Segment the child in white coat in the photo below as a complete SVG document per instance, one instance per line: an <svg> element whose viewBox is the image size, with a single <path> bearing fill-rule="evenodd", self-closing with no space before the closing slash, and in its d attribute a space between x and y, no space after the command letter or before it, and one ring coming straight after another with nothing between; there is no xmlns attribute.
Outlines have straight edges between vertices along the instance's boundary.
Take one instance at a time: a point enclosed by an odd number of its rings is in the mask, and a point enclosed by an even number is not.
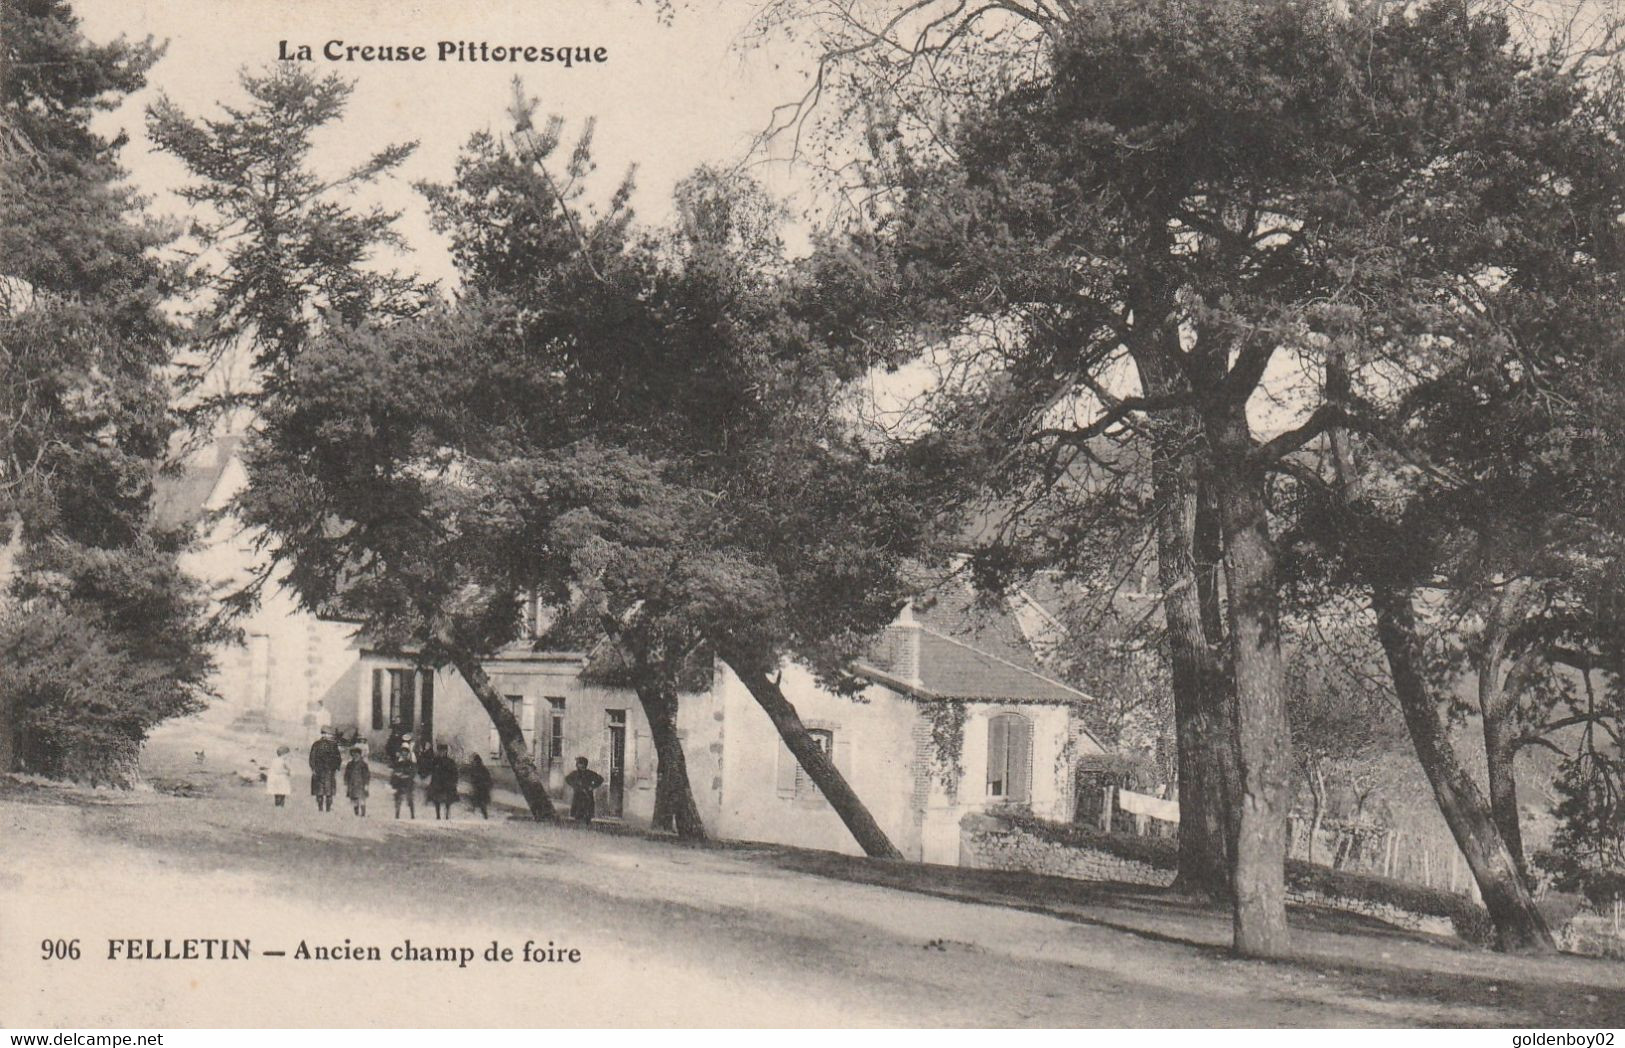
<svg viewBox="0 0 1625 1048"><path fill-rule="evenodd" d="M291 770L287 757L290 751L287 745L277 747L276 755L266 767L266 791L273 796L275 807L284 807L287 795L291 792Z"/></svg>

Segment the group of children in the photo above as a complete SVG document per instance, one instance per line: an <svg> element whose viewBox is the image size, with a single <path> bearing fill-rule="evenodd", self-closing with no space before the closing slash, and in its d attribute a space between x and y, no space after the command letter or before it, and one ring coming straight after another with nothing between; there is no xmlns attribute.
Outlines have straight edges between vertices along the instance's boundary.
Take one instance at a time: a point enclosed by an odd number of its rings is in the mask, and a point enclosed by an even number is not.
<svg viewBox="0 0 1625 1048"><path fill-rule="evenodd" d="M459 799L459 776L466 778L469 789L467 803L488 820L492 789L492 774L478 754L472 755L466 769L460 769L445 743L414 756L409 733L392 738L385 754L390 764L390 783L394 796L395 817L399 818L404 804L410 818L415 819L416 779L421 776L428 779L426 797L434 806L437 819L450 818L452 807ZM351 746L347 763L343 761L330 729L324 729L320 738L312 745L310 757L312 794L320 811L331 811L341 764L345 794L356 816L365 817L372 774L363 746ZM287 795L291 792L292 774L288 759L289 746L279 746L265 773L266 788L276 807L284 807Z"/></svg>
<svg viewBox="0 0 1625 1048"><path fill-rule="evenodd" d="M434 806L436 819L450 818L452 807L459 799L458 781L461 774L469 785L468 804L488 820L492 788L492 774L478 754L472 754L466 768L461 770L444 742L432 750L427 749L413 757L411 734L406 734L388 755L390 762L390 783L393 791L395 816L399 819L404 802L409 818L415 819L416 780L419 776L429 779L425 798Z"/></svg>
<svg viewBox="0 0 1625 1048"><path fill-rule="evenodd" d="M391 735L383 753L389 765L395 817L400 818L403 804L410 819L415 819L416 781L420 777L428 779L426 797L434 806L436 819L450 819L452 806L459 800L459 777L465 779L470 790L465 802L488 820L493 781L492 774L478 754L472 755L466 768L460 768L446 743L414 753L411 733L396 730ZM319 811L331 811L341 768L345 794L356 816L365 817L372 773L362 745L351 745L347 764L332 727L325 727L310 749L311 791ZM605 780L590 768L586 757L579 757L576 769L564 778L573 793L571 817L579 823L590 823L595 816L593 796ZM291 790L292 774L288 761L289 747L283 744L265 770L266 787L277 808L283 807Z"/></svg>

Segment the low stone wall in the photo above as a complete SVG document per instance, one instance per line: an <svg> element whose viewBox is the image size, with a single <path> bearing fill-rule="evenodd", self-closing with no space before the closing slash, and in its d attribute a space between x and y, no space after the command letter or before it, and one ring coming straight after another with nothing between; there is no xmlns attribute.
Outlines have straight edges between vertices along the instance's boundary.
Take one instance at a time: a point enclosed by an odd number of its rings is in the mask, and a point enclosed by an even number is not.
<svg viewBox="0 0 1625 1048"><path fill-rule="evenodd" d="M961 866L1024 871L1083 880L1106 881L1162 887L1173 883L1174 870L1077 843L1064 843L1046 838L998 815L970 814L961 821ZM1449 917L1421 914L1380 901L1336 896L1302 888L1288 888L1288 900L1294 904L1315 906L1368 916L1405 929L1447 936L1458 934Z"/></svg>
<svg viewBox="0 0 1625 1048"><path fill-rule="evenodd" d="M1108 881L1164 887L1172 883L1175 872L1097 849L1075 846L1047 840L1004 819L979 813L968 815L961 820L961 865L966 867L1025 871L1083 880Z"/></svg>
<svg viewBox="0 0 1625 1048"><path fill-rule="evenodd" d="M1289 887L1287 894L1289 903L1310 906L1316 906L1371 917L1404 929L1443 936L1454 936L1458 934L1453 922L1447 917L1422 914L1394 905L1371 900L1326 895L1320 892Z"/></svg>
<svg viewBox="0 0 1625 1048"><path fill-rule="evenodd" d="M1594 914L1582 913L1570 919L1557 933L1558 944L1561 949L1583 955L1625 959L1625 937L1618 932L1611 917Z"/></svg>

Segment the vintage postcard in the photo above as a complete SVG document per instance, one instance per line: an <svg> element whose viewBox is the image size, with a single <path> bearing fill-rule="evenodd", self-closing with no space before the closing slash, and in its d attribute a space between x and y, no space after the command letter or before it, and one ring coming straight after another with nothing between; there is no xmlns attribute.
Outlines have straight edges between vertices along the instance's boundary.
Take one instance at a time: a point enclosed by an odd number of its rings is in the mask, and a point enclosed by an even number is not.
<svg viewBox="0 0 1625 1048"><path fill-rule="evenodd" d="M1625 106L1617 76L1625 16L1611 3L819 0L3 0L0 279L0 1024L10 1029L744 1027L1477 1027L1604 1030L1625 1025L1624 573Z"/></svg>

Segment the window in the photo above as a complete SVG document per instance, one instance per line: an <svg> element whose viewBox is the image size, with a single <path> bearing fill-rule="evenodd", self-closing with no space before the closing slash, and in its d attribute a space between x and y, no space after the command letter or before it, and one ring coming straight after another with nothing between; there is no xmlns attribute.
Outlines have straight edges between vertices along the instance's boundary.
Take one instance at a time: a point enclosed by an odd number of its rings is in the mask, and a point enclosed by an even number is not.
<svg viewBox="0 0 1625 1048"><path fill-rule="evenodd" d="M1014 803L1025 803L1030 799L1031 755L1031 728L1026 718L1016 714L998 714L989 719L988 727L987 796Z"/></svg>
<svg viewBox="0 0 1625 1048"><path fill-rule="evenodd" d="M504 697L515 720L519 726L522 734L526 734L525 730L524 699L522 695L510 695ZM492 759L499 761L502 757L502 750L500 734L497 728L493 726L490 731L490 747Z"/></svg>
<svg viewBox="0 0 1625 1048"><path fill-rule="evenodd" d="M564 733L565 699L560 697L548 697L550 717L548 751L550 758L555 760L562 759L564 751Z"/></svg>
<svg viewBox="0 0 1625 1048"><path fill-rule="evenodd" d="M414 726L414 686L416 671L409 669L389 669L384 671L387 688L389 720L392 725L398 722L403 731L411 731Z"/></svg>
<svg viewBox="0 0 1625 1048"><path fill-rule="evenodd" d="M797 758L782 744L779 749L779 762L777 792L781 797L800 799L819 799L823 796L816 784L806 772ZM836 767L844 775L848 774L848 748L845 741L837 741L836 732L831 727L807 728L807 733L818 748Z"/></svg>
<svg viewBox="0 0 1625 1048"><path fill-rule="evenodd" d="M398 722L403 730L412 730L415 720L421 723L424 733L432 730L434 692L432 672L426 671L421 674L411 669L380 669L372 671L371 724L373 730L380 731L390 728ZM414 718L414 693L419 696L420 716Z"/></svg>
<svg viewBox="0 0 1625 1048"><path fill-rule="evenodd" d="M827 758L833 758L834 748L834 732L827 729L809 729L807 734L817 745L820 752ZM817 793L816 787L798 760L795 769L796 777L793 791L797 797Z"/></svg>

